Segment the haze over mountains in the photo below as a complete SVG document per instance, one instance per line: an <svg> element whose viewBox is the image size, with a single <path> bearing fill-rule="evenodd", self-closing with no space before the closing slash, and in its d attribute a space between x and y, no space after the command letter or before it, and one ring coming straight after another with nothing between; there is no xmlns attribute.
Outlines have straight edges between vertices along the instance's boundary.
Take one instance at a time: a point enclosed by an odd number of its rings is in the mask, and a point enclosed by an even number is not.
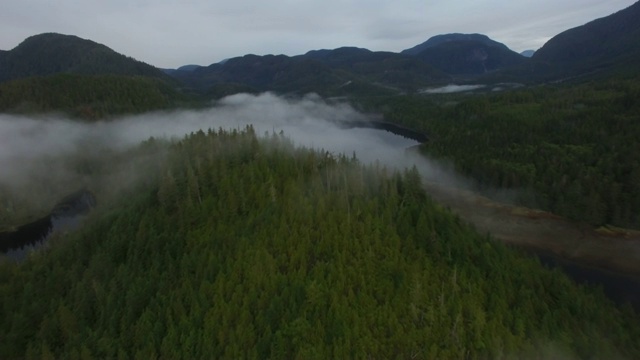
<svg viewBox="0 0 640 360"><path fill-rule="evenodd" d="M327 96L374 94L386 94L414 92L429 86L472 81L476 83L491 82L504 78L523 83L546 81L596 72L638 71L634 65L640 58L640 2L628 8L557 35L535 53L518 54L503 44L481 34L447 34L435 36L422 43L398 53L377 51L354 47L314 50L298 56L272 55L244 55L206 66L186 65L177 69L162 70L117 53L103 45L74 36L50 33L32 36L12 50L0 52L0 82L36 76L46 76L58 73L69 73L87 75L107 74L127 76L134 75L157 78L170 83L177 80L182 88L214 96L222 96L230 93L266 91L306 93L315 92Z"/></svg>

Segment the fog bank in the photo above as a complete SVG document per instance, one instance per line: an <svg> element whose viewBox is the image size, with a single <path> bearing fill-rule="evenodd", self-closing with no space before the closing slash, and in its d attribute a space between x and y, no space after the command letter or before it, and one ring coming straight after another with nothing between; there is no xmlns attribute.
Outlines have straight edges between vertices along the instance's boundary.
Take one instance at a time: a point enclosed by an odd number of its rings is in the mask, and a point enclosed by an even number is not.
<svg viewBox="0 0 640 360"><path fill-rule="evenodd" d="M451 182L455 179L449 172L421 157L411 155L405 150L419 143L381 130L360 128L344 129L338 122L350 120L367 121L367 117L345 104L328 104L316 96L308 96L301 99L288 99L268 93L257 95L239 94L222 99L209 108L201 110L181 110L151 113L92 123L74 121L56 115L29 117L0 114L0 193L15 192L40 192L59 196L75 190L71 184L87 185L88 168L95 166L96 160L109 156L119 161L102 172L110 177L110 186L126 186L137 178L135 162L145 162L149 159L132 159L117 155L152 137L156 138L179 139L192 132L211 129L242 129L251 124L259 136L265 133L282 132L297 145L327 150L335 154L343 153L350 156L354 153L364 163L377 161L391 168L400 168L417 164L424 176ZM81 166L68 160L82 158Z"/></svg>
<svg viewBox="0 0 640 360"><path fill-rule="evenodd" d="M450 84L452 85L441 86L443 87L431 88L425 89L421 91L422 93L433 94L445 94L461 92L471 91L483 88L486 86L484 85L460 85Z"/></svg>

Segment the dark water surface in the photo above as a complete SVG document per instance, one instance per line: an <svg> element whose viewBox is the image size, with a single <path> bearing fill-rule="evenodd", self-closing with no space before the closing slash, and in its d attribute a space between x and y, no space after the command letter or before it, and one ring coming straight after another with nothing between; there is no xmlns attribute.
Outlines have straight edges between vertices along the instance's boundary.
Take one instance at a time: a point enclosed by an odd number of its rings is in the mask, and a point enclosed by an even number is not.
<svg viewBox="0 0 640 360"><path fill-rule="evenodd" d="M88 212L96 206L97 202L94 194L86 190L80 190L69 195L60 200L54 207L49 215L27 224L20 226L13 232L0 232L0 252L5 254L9 258L18 261L24 260L30 251L45 246L51 235L57 232L72 230L78 227L81 221Z"/></svg>
<svg viewBox="0 0 640 360"><path fill-rule="evenodd" d="M579 284L586 284L600 286L607 297L620 305L628 303L638 312L640 312L640 279L634 277L579 263L555 256L545 252L528 250L527 252L534 256L538 257L545 266L553 268L558 267L572 279Z"/></svg>

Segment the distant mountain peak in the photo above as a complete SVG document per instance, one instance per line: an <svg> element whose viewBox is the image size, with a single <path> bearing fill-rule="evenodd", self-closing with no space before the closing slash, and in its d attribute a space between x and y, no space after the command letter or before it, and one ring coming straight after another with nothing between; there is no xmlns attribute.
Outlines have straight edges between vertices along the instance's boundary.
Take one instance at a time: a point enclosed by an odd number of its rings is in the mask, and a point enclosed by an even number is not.
<svg viewBox="0 0 640 360"><path fill-rule="evenodd" d="M191 64L187 65L184 65L178 68L177 70L184 71L193 71L197 69L202 67L201 65Z"/></svg>
<svg viewBox="0 0 640 360"><path fill-rule="evenodd" d="M564 71L581 72L622 66L635 71L640 60L640 0L632 5L611 15L591 21L585 24L565 31L553 37L541 48L534 54L533 59L538 61L556 66Z"/></svg>
<svg viewBox="0 0 640 360"><path fill-rule="evenodd" d="M326 58L331 56L335 57L340 56L348 56L369 54L373 52L365 48L362 48L350 46L346 46L333 49L326 49L312 50L307 52L303 56L310 58L319 59Z"/></svg>
<svg viewBox="0 0 640 360"><path fill-rule="evenodd" d="M450 75L479 75L520 64L527 59L512 51L504 44L497 42L482 34L468 34L454 33L435 36L423 43L409 49L403 50L402 54L419 58L438 69Z"/></svg>
<svg viewBox="0 0 640 360"><path fill-rule="evenodd" d="M400 53L410 55L416 55L427 49L447 43L464 41L465 42L472 41L481 43L488 46L493 46L501 48L505 50L510 50L507 46L488 37L487 35L475 33L470 34L456 33L452 33L448 34L443 34L434 36L422 43L411 48L404 50Z"/></svg>
<svg viewBox="0 0 640 360"><path fill-rule="evenodd" d="M535 54L536 51L534 50L525 50L521 52L520 51L520 55L530 58L531 57Z"/></svg>
<svg viewBox="0 0 640 360"><path fill-rule="evenodd" d="M28 37L12 50L2 52L0 59L0 82L15 79L34 76L45 76L59 73L96 74L131 75L142 75L168 79L159 69L116 52L108 47L90 40L83 39L77 36L54 33L44 33Z"/></svg>

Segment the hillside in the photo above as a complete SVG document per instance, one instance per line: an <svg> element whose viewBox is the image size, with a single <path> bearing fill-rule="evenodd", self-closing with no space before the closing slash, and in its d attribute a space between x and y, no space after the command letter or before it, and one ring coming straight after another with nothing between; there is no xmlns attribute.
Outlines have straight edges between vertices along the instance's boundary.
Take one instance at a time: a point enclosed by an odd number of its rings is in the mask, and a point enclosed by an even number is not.
<svg viewBox="0 0 640 360"><path fill-rule="evenodd" d="M630 309L618 310L596 290L577 286L557 271L551 271L462 224L460 220L432 202L423 189L416 170L394 173L376 166L363 166L353 159L295 148L279 134L259 140L250 127L242 131L198 132L171 146L165 163L144 164L149 178L110 206L97 208L86 227L74 235L61 237L47 250L35 254L22 265L0 263L0 297L6 299L0 308L0 329L6 338L0 345L1 358L249 358L484 358L636 358L639 354L640 322ZM146 153L162 152L166 144L149 142L137 150Z"/></svg>
<svg viewBox="0 0 640 360"><path fill-rule="evenodd" d="M32 77L0 83L0 112L24 114L54 112L63 112L71 116L86 119L98 119L119 114L136 113L173 107L187 102L188 98L178 92L171 86L160 79L140 76L98 75L56 74L56 75Z"/></svg>
<svg viewBox="0 0 640 360"><path fill-rule="evenodd" d="M417 55L425 50L442 44L454 42L467 42L471 41L480 43L490 47L498 47L504 50L509 50L507 46L501 43L491 39L487 36L482 34L471 34L453 33L451 34L443 34L434 36L422 43L411 48L401 51L401 54L413 55Z"/></svg>
<svg viewBox="0 0 640 360"><path fill-rule="evenodd" d="M608 16L590 22L584 25L564 31L551 39L533 55L532 59L553 66L556 72L572 75L597 71L615 71L625 73L637 73L640 59L640 2L636 2L632 6Z"/></svg>
<svg viewBox="0 0 640 360"><path fill-rule="evenodd" d="M533 50L525 50L520 53L521 55L526 57L528 58L532 57L535 53L537 51Z"/></svg>
<svg viewBox="0 0 640 360"><path fill-rule="evenodd" d="M223 85L228 86L241 87L258 91L298 91L303 92L315 89L319 91L325 88L336 88L348 81L347 75L338 73L326 66L316 61L292 58L284 55L246 55L244 56L230 59L222 63L218 63L188 71L182 70L175 71L172 75L192 88L201 91L206 91L214 87Z"/></svg>
<svg viewBox="0 0 640 360"><path fill-rule="evenodd" d="M224 62L194 69L172 71L171 75L192 87L201 91L224 85L248 87L257 91L293 92L297 93L314 92L327 96L398 93L405 91L413 91L429 84L446 82L449 77L420 60L409 56L385 52L373 52L366 49L345 48L330 50L319 50L311 51L303 55L291 57L283 55L247 55L230 59Z"/></svg>
<svg viewBox="0 0 640 360"><path fill-rule="evenodd" d="M443 42L436 45L427 47L415 56L436 68L446 73L453 75L479 75L519 65L523 63L527 60L525 57L510 50L501 44L497 45L475 40L457 40Z"/></svg>
<svg viewBox="0 0 640 360"><path fill-rule="evenodd" d="M170 78L154 67L118 53L101 44L74 36L54 33L47 33L29 37L13 49L0 53L0 82L35 76L43 76L61 73L72 73L90 75L107 75L148 76L169 80Z"/></svg>
<svg viewBox="0 0 640 360"><path fill-rule="evenodd" d="M640 218L637 211L640 207L640 155L636 139L640 138L640 88L637 76L623 80L613 79L576 85L556 86L549 85L467 96L454 95L373 98L363 111L384 111L386 121L399 123L430 135L430 141L423 146L423 150L448 162L453 162L457 170L473 179L479 188L499 196L504 195L506 201L553 212L562 216L598 227L609 224L621 227L640 229Z"/></svg>
<svg viewBox="0 0 640 360"><path fill-rule="evenodd" d="M331 50L316 50L307 52L303 57L314 59L334 68L350 72L371 82L400 89L413 91L430 84L435 84L450 81L449 76L417 58L410 56L389 52L375 52L365 49L350 47L344 47Z"/></svg>

